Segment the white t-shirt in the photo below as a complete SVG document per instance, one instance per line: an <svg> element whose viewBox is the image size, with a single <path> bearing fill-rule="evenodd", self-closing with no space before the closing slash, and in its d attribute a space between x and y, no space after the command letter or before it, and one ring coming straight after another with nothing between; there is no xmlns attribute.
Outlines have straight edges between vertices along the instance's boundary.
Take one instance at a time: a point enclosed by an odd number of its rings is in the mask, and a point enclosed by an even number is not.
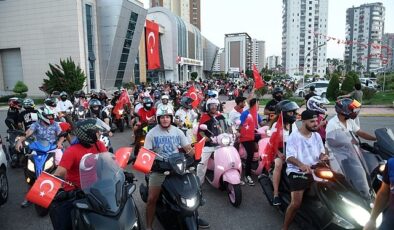
<svg viewBox="0 0 394 230"><path fill-rule="evenodd" d="M73 105L72 105L71 101L68 100L64 101L59 100L57 103L56 111L59 112L63 112L67 111L71 106L71 110L73 109Z"/></svg>
<svg viewBox="0 0 394 230"><path fill-rule="evenodd" d="M175 117L179 117L179 120L181 123L182 126L188 119L189 123L193 123L196 118L197 120L197 116L199 116L194 112L195 111L191 109L187 111L186 111L182 108L181 108L177 110L175 114Z"/></svg>
<svg viewBox="0 0 394 230"><path fill-rule="evenodd" d="M283 141L286 142L287 142L289 135L290 135L289 130L283 129ZM275 129L277 122L273 123L273 124L270 130L272 136L273 132L277 131L276 130L276 127ZM295 123L293 123L292 126L292 132L298 129Z"/></svg>
<svg viewBox="0 0 394 230"><path fill-rule="evenodd" d="M295 158L304 164L310 166L316 164L319 160L320 154L325 152L322 140L320 136L316 131L312 133L311 137L307 138L301 135L297 128L290 135L287 141L286 150L286 160L291 157ZM300 173L299 167L288 162L286 171L289 175L291 172Z"/></svg>
<svg viewBox="0 0 394 230"><path fill-rule="evenodd" d="M235 125L237 120L240 120L241 113L238 112L238 111L233 108L231 112L230 110L229 116L228 123L231 127L231 125ZM242 110L245 111L245 109Z"/></svg>
<svg viewBox="0 0 394 230"><path fill-rule="evenodd" d="M335 116L329 120L326 129L326 133L328 133L338 129L342 129L344 131L351 131L355 133L359 131L360 129L360 128L355 122L353 119L347 119L346 122L346 127L344 126L342 122L340 122L338 116Z"/></svg>

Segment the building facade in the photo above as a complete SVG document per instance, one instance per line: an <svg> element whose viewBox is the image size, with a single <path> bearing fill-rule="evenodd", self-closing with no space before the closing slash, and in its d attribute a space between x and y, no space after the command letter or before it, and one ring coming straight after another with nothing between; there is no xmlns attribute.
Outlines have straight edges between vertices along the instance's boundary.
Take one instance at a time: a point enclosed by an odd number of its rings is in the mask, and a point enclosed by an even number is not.
<svg viewBox="0 0 394 230"><path fill-rule="evenodd" d="M81 0L77 1L63 0L54 1L50 0L35 0L29 1L16 0L12 1L0 1L0 91L11 91L17 81L23 81L29 88L28 94L32 96L40 96L44 94L39 89L46 77L45 73L49 68L48 63L58 64L60 59L72 58L86 74L87 78L85 90L115 87L120 85L124 82L130 82L133 71L134 62L138 52L138 47L145 23L146 11L141 3L137 1L121 0Z"/></svg>
<svg viewBox="0 0 394 230"><path fill-rule="evenodd" d="M281 57L279 56L268 56L267 59L267 65L268 69L274 69L278 67L279 66L281 66Z"/></svg>
<svg viewBox="0 0 394 230"><path fill-rule="evenodd" d="M234 33L232 34L225 34L225 42L224 40L225 45L224 50L225 48L225 66L224 71L229 73L233 73L237 75L242 72L244 72L248 69L252 69L252 40L250 36L246 33Z"/></svg>
<svg viewBox="0 0 394 230"><path fill-rule="evenodd" d="M190 80L190 74L193 72L197 72L199 77L204 78L208 76L212 70L216 53L218 49L214 44L201 35L200 31L194 26L186 22L180 17L171 12L169 9L162 7L153 7L148 10L147 19L159 24L160 29L159 33L160 41L160 53L162 66L159 70L148 71L148 81L159 82L163 82L167 81L174 82L185 82Z"/></svg>
<svg viewBox="0 0 394 230"><path fill-rule="evenodd" d="M180 17L185 21L190 24L194 25L196 27L200 30L201 30L201 4L200 0L150 0L150 2L149 6L152 7L164 7L170 10L171 12Z"/></svg>
<svg viewBox="0 0 394 230"><path fill-rule="evenodd" d="M385 33L383 36L383 46L382 50L383 58L387 60L386 63L382 62L382 64L385 70L390 71L394 71L394 33Z"/></svg>
<svg viewBox="0 0 394 230"><path fill-rule="evenodd" d="M213 69L213 72L224 72L225 70L225 52L224 48L220 48L217 53L216 56Z"/></svg>
<svg viewBox="0 0 394 230"><path fill-rule="evenodd" d="M317 74L321 76L325 76L326 66L326 51L327 49L325 37L321 36L315 36L320 34L327 35L328 6L328 0L283 0L282 31L282 64L287 74L292 75L300 74L307 75Z"/></svg>
<svg viewBox="0 0 394 230"><path fill-rule="evenodd" d="M363 69L368 72L378 69L382 66L382 61L379 56L382 49L369 45L373 43L381 45L381 40L383 39L384 27L385 9L382 3L373 3L369 4L364 4L358 7L353 7L346 10L346 40L351 41L345 45L345 51L344 60L348 67L354 69L356 68L355 62L358 66L362 65Z"/></svg>
<svg viewBox="0 0 394 230"><path fill-rule="evenodd" d="M252 65L254 64L259 71L264 68L266 63L265 50L265 41L258 40L256 39L252 39Z"/></svg>

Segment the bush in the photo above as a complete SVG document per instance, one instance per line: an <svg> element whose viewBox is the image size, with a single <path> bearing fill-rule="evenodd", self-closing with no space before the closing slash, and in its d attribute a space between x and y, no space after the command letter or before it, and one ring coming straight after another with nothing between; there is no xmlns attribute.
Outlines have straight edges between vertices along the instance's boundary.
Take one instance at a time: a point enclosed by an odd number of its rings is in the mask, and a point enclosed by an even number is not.
<svg viewBox="0 0 394 230"><path fill-rule="evenodd" d="M346 74L345 79L342 84L341 90L345 92L346 93L352 92L354 90L354 86L356 83L360 83L360 81L356 72L352 71L351 71Z"/></svg>
<svg viewBox="0 0 394 230"><path fill-rule="evenodd" d="M13 91L15 93L20 94L24 93L28 91L28 87L21 81L18 81L15 85Z"/></svg>
<svg viewBox="0 0 394 230"><path fill-rule="evenodd" d="M21 94L17 94L2 96L0 98L0 103L4 103L8 102L9 99L15 97L22 98L26 98L27 94L23 93Z"/></svg>
<svg viewBox="0 0 394 230"><path fill-rule="evenodd" d="M363 90L363 100L368 100L372 99L372 97L376 94L376 90L372 88L367 87L363 87L362 92Z"/></svg>
<svg viewBox="0 0 394 230"><path fill-rule="evenodd" d="M330 100L336 100L339 94L339 74L337 73L333 73L331 76L327 90L327 98Z"/></svg>
<svg viewBox="0 0 394 230"><path fill-rule="evenodd" d="M272 77L271 75L263 75L263 77L264 81L268 82L269 81L273 78Z"/></svg>
<svg viewBox="0 0 394 230"><path fill-rule="evenodd" d="M198 75L198 73L196 72L192 72L191 75L191 80L194 81L197 79Z"/></svg>
<svg viewBox="0 0 394 230"><path fill-rule="evenodd" d="M255 90L255 93L257 97L261 98L268 92L268 88L269 87L266 86L262 87L257 90Z"/></svg>

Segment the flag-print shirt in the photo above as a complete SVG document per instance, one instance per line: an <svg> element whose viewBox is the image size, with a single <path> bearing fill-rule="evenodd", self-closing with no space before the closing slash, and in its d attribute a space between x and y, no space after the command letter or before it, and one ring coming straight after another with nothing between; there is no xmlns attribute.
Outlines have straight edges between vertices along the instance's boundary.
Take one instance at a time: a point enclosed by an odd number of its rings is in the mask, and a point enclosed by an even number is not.
<svg viewBox="0 0 394 230"><path fill-rule="evenodd" d="M254 141L255 137L254 138L255 130L259 127L256 127L252 116L249 111L250 110L245 110L247 111L242 112L240 118L241 123L240 126L240 142L253 141ZM261 115L257 114L258 122L259 123L263 122L262 121Z"/></svg>

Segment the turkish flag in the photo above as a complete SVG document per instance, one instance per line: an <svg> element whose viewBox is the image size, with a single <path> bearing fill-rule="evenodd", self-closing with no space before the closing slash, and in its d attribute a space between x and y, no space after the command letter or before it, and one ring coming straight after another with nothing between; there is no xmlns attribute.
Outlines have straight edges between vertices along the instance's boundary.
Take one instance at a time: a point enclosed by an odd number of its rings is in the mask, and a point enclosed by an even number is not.
<svg viewBox="0 0 394 230"><path fill-rule="evenodd" d="M133 150L133 148L131 147L122 147L116 151L115 156L116 161L121 168L124 169L126 168L128 161Z"/></svg>
<svg viewBox="0 0 394 230"><path fill-rule="evenodd" d="M264 87L265 84L264 83L261 76L260 75L255 65L253 65L253 70L254 84L254 88L256 89L260 89L258 88Z"/></svg>
<svg viewBox="0 0 394 230"><path fill-rule="evenodd" d="M186 96L187 96L193 99L193 100L192 104L193 108L199 107L198 106L200 103L200 99L198 90L194 87L194 85L190 87L187 92Z"/></svg>
<svg viewBox="0 0 394 230"><path fill-rule="evenodd" d="M202 152L205 145L205 139L206 141L205 137L203 138L199 141L200 142L195 143L194 147L195 149L195 160L200 160L201 158Z"/></svg>
<svg viewBox="0 0 394 230"><path fill-rule="evenodd" d="M135 170L145 173L145 174L150 172L155 159L156 154L153 152L143 147L141 147L139 151L138 155L133 167L134 167Z"/></svg>
<svg viewBox="0 0 394 230"><path fill-rule="evenodd" d="M146 20L146 50L148 65L148 70L152 70L160 68L159 46L159 28L158 24L148 20Z"/></svg>
<svg viewBox="0 0 394 230"><path fill-rule="evenodd" d="M40 176L37 179L29 191L26 196L26 199L31 202L45 208L48 208L55 196L57 192L61 187L63 181L45 172L42 172Z"/></svg>
<svg viewBox="0 0 394 230"><path fill-rule="evenodd" d="M131 105L130 99L126 90L124 90L119 97L119 98L114 108L113 107L113 112L116 116L118 120L119 118L119 111L120 109L124 109L124 106L128 104L129 105Z"/></svg>
<svg viewBox="0 0 394 230"><path fill-rule="evenodd" d="M267 171L268 171L275 157L275 155L281 144L283 145L283 120L282 113L281 113L278 118L274 131L272 133L268 143L264 151L263 164Z"/></svg>

